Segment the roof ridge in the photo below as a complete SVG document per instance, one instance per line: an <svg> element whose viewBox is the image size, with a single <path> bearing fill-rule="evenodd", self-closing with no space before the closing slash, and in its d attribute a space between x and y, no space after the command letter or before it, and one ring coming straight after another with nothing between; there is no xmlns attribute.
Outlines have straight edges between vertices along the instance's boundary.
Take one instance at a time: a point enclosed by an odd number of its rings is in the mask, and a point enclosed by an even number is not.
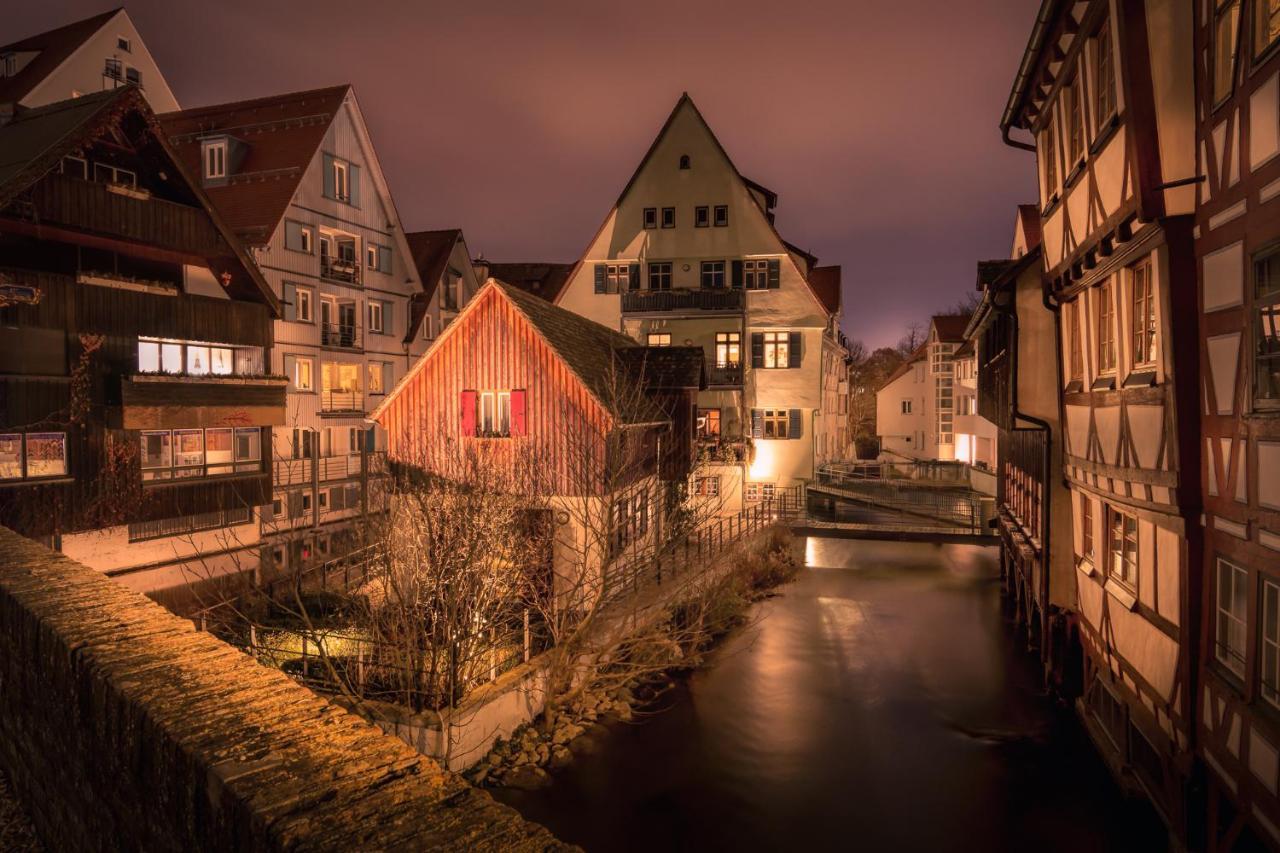
<svg viewBox="0 0 1280 853"><path fill-rule="evenodd" d="M183 109L160 114L162 118L168 119L174 117L190 118L230 111L246 109L261 105L287 103L305 99L310 96L317 97L334 94L339 91L353 89L352 83L344 83L330 86L257 97Z"/></svg>

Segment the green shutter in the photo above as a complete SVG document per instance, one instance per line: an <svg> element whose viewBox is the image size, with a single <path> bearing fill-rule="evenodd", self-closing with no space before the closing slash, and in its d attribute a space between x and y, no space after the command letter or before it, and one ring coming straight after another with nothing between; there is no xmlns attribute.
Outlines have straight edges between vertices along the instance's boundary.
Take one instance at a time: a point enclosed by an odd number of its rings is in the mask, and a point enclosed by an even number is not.
<svg viewBox="0 0 1280 853"><path fill-rule="evenodd" d="M798 439L802 437L803 425L801 409L791 409L789 412L789 418L788 439Z"/></svg>
<svg viewBox="0 0 1280 853"><path fill-rule="evenodd" d="M751 333L751 366L754 368L764 368L764 356L763 333Z"/></svg>
<svg viewBox="0 0 1280 853"><path fill-rule="evenodd" d="M744 283L744 262L741 260L733 260L731 263L731 287L741 289Z"/></svg>
<svg viewBox="0 0 1280 853"><path fill-rule="evenodd" d="M323 171L323 193L324 197L331 199L335 198L334 173L333 165L334 159L331 155L324 154L322 159L323 163L322 167Z"/></svg>
<svg viewBox="0 0 1280 853"><path fill-rule="evenodd" d="M360 178L361 170L357 165L352 164L348 164L349 200L350 205L354 207L360 207L360 200L361 182Z"/></svg>
<svg viewBox="0 0 1280 853"><path fill-rule="evenodd" d="M780 289L780 261L777 259L768 260L768 289Z"/></svg>
<svg viewBox="0 0 1280 853"><path fill-rule="evenodd" d="M380 272L389 273L392 271L392 255L390 247L382 246L378 246L378 268Z"/></svg>

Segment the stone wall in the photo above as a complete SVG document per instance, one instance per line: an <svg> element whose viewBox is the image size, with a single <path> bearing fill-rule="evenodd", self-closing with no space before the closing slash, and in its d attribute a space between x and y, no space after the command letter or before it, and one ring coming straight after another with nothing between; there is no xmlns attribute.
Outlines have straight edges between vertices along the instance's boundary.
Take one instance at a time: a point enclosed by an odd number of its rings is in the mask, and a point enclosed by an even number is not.
<svg viewBox="0 0 1280 853"><path fill-rule="evenodd" d="M520 851L560 848L551 835L444 770L399 740L321 698L97 572L0 528L0 762L50 850L396 850L449 849Z"/></svg>

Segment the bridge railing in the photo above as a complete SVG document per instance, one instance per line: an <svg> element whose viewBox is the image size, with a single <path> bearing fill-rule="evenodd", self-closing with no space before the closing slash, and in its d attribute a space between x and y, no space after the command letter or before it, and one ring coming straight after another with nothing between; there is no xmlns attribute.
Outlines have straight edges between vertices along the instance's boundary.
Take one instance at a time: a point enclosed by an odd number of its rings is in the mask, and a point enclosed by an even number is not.
<svg viewBox="0 0 1280 853"><path fill-rule="evenodd" d="M879 464L829 465L819 469L814 495L855 502L877 512L874 526L888 528L920 526L924 520L944 523L948 527L963 528L972 533L984 533L990 499L971 487L967 477L960 479L954 476L955 466L945 462L936 468L937 476L931 476L931 464L910 463L906 472L901 463ZM884 518L885 512L899 515L896 519ZM907 472L923 476L906 476Z"/></svg>

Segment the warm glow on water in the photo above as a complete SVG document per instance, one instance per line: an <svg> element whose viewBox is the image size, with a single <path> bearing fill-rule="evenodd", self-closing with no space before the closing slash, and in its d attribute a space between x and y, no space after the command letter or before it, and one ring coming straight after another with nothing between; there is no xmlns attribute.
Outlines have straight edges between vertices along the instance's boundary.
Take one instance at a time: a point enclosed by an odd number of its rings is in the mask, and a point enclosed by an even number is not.
<svg viewBox="0 0 1280 853"><path fill-rule="evenodd" d="M634 725L615 725L545 791L498 791L497 796L586 850L1007 850L1068 851L1161 849L1162 833L1130 813L1073 722L1042 697L1038 675L1001 616L995 548L810 538L805 544L806 570L779 595L755 605L751 621L723 644L710 663L667 696L666 709Z"/></svg>

